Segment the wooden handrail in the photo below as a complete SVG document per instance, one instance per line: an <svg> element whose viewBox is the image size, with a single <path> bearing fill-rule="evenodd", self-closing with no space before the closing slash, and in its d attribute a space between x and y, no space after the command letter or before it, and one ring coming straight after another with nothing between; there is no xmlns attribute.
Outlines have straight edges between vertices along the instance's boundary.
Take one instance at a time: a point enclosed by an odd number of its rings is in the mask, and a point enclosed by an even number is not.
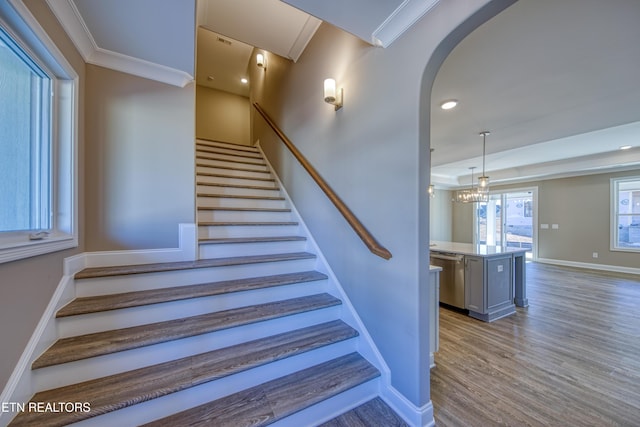
<svg viewBox="0 0 640 427"><path fill-rule="evenodd" d="M331 201L360 238L373 254L377 255L387 260L392 257L390 251L380 244L375 238L364 226L321 176L317 171L300 152L282 131L261 107L258 103L254 102L253 105L258 112L283 142L302 166L314 180Z"/></svg>

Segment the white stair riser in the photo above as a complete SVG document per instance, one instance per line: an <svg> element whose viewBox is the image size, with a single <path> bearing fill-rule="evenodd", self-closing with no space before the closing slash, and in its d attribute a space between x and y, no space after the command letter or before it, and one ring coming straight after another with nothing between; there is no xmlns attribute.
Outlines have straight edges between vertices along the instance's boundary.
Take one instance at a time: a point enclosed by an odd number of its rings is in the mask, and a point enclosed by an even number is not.
<svg viewBox="0 0 640 427"><path fill-rule="evenodd" d="M247 155L243 155L243 153L238 152L230 153L232 152L223 153L219 152L222 150L217 149L217 152L210 152L202 150L198 150L196 153L197 158L200 160L205 160L212 159L236 162L251 163L262 166L266 165L264 161L261 157L257 157L251 153L247 153Z"/></svg>
<svg viewBox="0 0 640 427"><path fill-rule="evenodd" d="M239 226L198 226L198 239L215 238L253 237L286 236L297 235L299 231L299 225L250 225L246 226L243 225Z"/></svg>
<svg viewBox="0 0 640 427"><path fill-rule="evenodd" d="M292 221L293 214L289 211L243 211L221 210L198 210L198 222L229 222L233 221L246 222L265 222L263 221L281 222Z"/></svg>
<svg viewBox="0 0 640 427"><path fill-rule="evenodd" d="M219 150L222 149L232 152L246 152L250 154L255 154L260 152L256 147L232 144L227 143L223 142L211 141L204 141L196 140L196 148L214 148Z"/></svg>
<svg viewBox="0 0 640 427"><path fill-rule="evenodd" d="M239 163L221 160L201 159L196 160L198 164L207 167L223 167L235 169L245 169L249 171L265 172L269 171L266 165L259 165Z"/></svg>
<svg viewBox="0 0 640 427"><path fill-rule="evenodd" d="M281 193L279 189L260 189L248 188L226 187L213 186L201 185L197 185L196 190L198 194L204 194L215 195L219 194L252 196L267 197L281 197Z"/></svg>
<svg viewBox="0 0 640 427"><path fill-rule="evenodd" d="M106 355L35 370L34 375L34 390L40 391L111 375L186 357L290 331L301 328L315 325L338 319L341 313L341 306L336 306L260 322L177 340ZM355 345L352 341L347 346L351 347Z"/></svg>
<svg viewBox="0 0 640 427"><path fill-rule="evenodd" d="M176 271L129 275L79 280L76 281L76 297L92 296L170 287L220 281L298 272L315 270L316 264L316 258L296 260L258 263L252 264L248 269L246 265L239 265Z"/></svg>
<svg viewBox="0 0 640 427"><path fill-rule="evenodd" d="M330 420L378 396L380 387L379 378L376 378L346 391L293 414L277 422L270 424L273 427L311 427Z"/></svg>
<svg viewBox="0 0 640 427"><path fill-rule="evenodd" d="M243 185L254 186L271 187L275 188L276 186L275 181L266 180L262 179L248 179L240 177L228 177L225 175L231 175L226 173L221 173L220 176L199 175L197 179L198 182L209 183L213 183L235 185Z"/></svg>
<svg viewBox="0 0 640 427"><path fill-rule="evenodd" d="M286 241L284 242L239 243L209 244L201 244L199 247L199 255L201 259L216 258L226 256L249 256L256 255L277 254L306 251L307 247L307 241Z"/></svg>
<svg viewBox="0 0 640 427"><path fill-rule="evenodd" d="M253 178L272 178L271 172L265 171L250 171L238 170L234 168L222 168L210 166L197 166L196 170L196 174L206 173L210 173L222 175L226 175L238 177Z"/></svg>
<svg viewBox="0 0 640 427"><path fill-rule="evenodd" d="M63 338L104 331L148 324L232 309L321 293L324 287L321 282L310 282L308 283L274 287L263 289L190 299L95 313L59 318L57 323L59 337Z"/></svg>
<svg viewBox="0 0 640 427"><path fill-rule="evenodd" d="M310 352L305 353L272 363L268 365L246 371L188 389L139 404L135 406L112 412L74 425L73 427L131 425L138 425L176 413L223 397L300 370L311 367L328 359L338 357L349 353L348 347L337 344Z"/></svg>
<svg viewBox="0 0 640 427"><path fill-rule="evenodd" d="M199 207L225 207L248 208L282 209L286 207L286 204L284 200L253 199L221 197L197 197L197 203Z"/></svg>

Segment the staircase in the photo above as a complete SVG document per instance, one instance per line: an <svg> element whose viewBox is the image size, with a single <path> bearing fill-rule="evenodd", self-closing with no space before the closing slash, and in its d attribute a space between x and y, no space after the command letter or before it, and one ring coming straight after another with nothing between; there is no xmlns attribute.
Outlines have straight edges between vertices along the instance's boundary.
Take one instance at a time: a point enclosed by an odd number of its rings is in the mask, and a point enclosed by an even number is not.
<svg viewBox="0 0 640 427"><path fill-rule="evenodd" d="M11 421L12 426L60 426L75 423L79 426L147 425L152 426L256 426L272 424L284 426L345 425L343 420L355 419L377 408L386 425L407 425L378 398L380 371L359 353L367 346L338 290L315 254L310 252L307 238L257 147L197 141L197 194L199 259L193 261L83 269L75 275L75 299L57 312L55 321L59 339L32 363L33 386L37 392L31 402L50 403L50 411L23 411Z"/></svg>

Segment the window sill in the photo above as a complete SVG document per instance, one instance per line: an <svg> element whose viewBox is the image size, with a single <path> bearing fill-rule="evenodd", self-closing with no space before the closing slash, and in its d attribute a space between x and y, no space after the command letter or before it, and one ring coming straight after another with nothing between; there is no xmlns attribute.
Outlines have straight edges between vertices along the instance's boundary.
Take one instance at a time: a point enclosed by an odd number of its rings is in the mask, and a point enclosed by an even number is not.
<svg viewBox="0 0 640 427"><path fill-rule="evenodd" d="M23 234L19 237L15 236L11 238L4 238L0 239L0 264L8 262L67 249L77 247L78 245L77 237L73 235L61 233L51 235L45 239L39 240L28 240L28 234Z"/></svg>

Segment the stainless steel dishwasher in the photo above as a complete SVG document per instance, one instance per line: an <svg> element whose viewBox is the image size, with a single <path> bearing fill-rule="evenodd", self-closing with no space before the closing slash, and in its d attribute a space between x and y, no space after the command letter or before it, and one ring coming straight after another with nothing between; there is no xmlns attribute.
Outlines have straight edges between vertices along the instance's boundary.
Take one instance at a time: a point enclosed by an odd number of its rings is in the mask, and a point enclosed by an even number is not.
<svg viewBox="0 0 640 427"><path fill-rule="evenodd" d="M440 275L440 302L461 309L465 309L465 288L464 273L465 269L464 260L464 255L442 252L436 252L432 251L430 255L430 260L431 264L442 268Z"/></svg>

